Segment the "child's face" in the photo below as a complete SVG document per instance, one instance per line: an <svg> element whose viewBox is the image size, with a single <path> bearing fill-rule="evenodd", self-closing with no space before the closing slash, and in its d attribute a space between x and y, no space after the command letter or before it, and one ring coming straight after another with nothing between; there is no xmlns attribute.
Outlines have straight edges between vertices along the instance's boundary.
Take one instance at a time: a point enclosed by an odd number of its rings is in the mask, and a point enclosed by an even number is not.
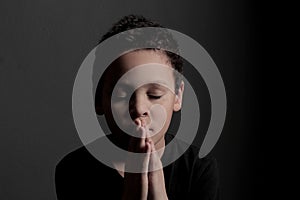
<svg viewBox="0 0 300 200"><path fill-rule="evenodd" d="M113 134L117 135L121 142L127 143L130 135L126 134L117 127L120 126L124 130L134 130L136 124L141 124L145 126L155 144L163 139L166 132L170 124L173 112L181 109L181 105L183 88L183 82L176 96L175 91L175 77L171 65L168 61L167 56L158 51L148 50L140 50L125 54L119 58L110 66L104 82L103 91L102 108L108 124ZM147 66L140 68L136 66L157 62L152 66ZM132 71L126 75L126 79L121 76L130 70ZM128 92L128 88L133 88L134 93ZM113 88L115 92L112 99L111 95ZM160 63L160 67L156 66ZM116 114L113 118L113 113ZM116 86L117 80L119 82Z"/></svg>

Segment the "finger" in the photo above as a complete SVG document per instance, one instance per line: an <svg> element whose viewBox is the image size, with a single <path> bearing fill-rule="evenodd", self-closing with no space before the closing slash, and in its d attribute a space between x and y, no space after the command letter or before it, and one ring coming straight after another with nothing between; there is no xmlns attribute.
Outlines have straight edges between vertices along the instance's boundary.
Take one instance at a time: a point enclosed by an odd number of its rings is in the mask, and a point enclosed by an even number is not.
<svg viewBox="0 0 300 200"><path fill-rule="evenodd" d="M132 152L143 153L147 152L146 151L146 135L147 133L145 128L140 126L141 127L137 127L137 136L135 137L131 137L129 142L129 146L128 150Z"/></svg>
<svg viewBox="0 0 300 200"><path fill-rule="evenodd" d="M153 140L150 140L151 148L152 152L156 152L155 146Z"/></svg>
<svg viewBox="0 0 300 200"><path fill-rule="evenodd" d="M148 129L146 127L145 129L146 131L145 142L149 142L150 148L152 147L150 141L151 141L151 137Z"/></svg>
<svg viewBox="0 0 300 200"><path fill-rule="evenodd" d="M128 148L129 151L134 152L135 148L136 150L136 145L137 141L135 137L130 137ZM138 135L138 132L140 132L141 122L139 119L135 119L137 120L134 120L134 123L137 125L135 130L135 134Z"/></svg>
<svg viewBox="0 0 300 200"><path fill-rule="evenodd" d="M162 168L162 164L158 153L156 150L154 143L151 139L150 142L151 148L151 152L149 164L149 171L152 172L153 172Z"/></svg>
<svg viewBox="0 0 300 200"><path fill-rule="evenodd" d="M137 126L141 126L141 121L138 117L138 119L135 119L134 122Z"/></svg>
<svg viewBox="0 0 300 200"><path fill-rule="evenodd" d="M130 137L128 148L128 150L132 152L136 152L137 148L137 145L139 141L139 138L135 137L131 136L133 137ZM141 132L141 129L140 131L138 127L136 131L137 133L138 131Z"/></svg>
<svg viewBox="0 0 300 200"><path fill-rule="evenodd" d="M141 126L146 127L146 120L143 118L140 119L141 123Z"/></svg>
<svg viewBox="0 0 300 200"><path fill-rule="evenodd" d="M158 150L157 152L153 141L152 140L150 141L151 147L151 157L152 161L156 164L157 163L161 163L159 154Z"/></svg>
<svg viewBox="0 0 300 200"><path fill-rule="evenodd" d="M132 171L136 173L146 174L147 176L149 166L151 150L151 145L148 141L147 144L145 141L145 146L143 150L143 152L139 152L136 154L128 154L126 159L126 163L125 165L128 170L129 168L131 172ZM137 149L134 149L133 152L137 153Z"/></svg>
<svg viewBox="0 0 300 200"><path fill-rule="evenodd" d="M140 127L140 134L138 139L137 137L138 143L138 149L142 152L146 152L146 129L144 127Z"/></svg>
<svg viewBox="0 0 300 200"><path fill-rule="evenodd" d="M137 125L135 130L134 137L133 135L130 139L129 146L128 150L132 152L141 152L141 147L139 146L143 145L141 143L141 138L140 138L143 134L143 130L141 126L141 121L139 119L135 119L137 120L134 120L135 124Z"/></svg>
<svg viewBox="0 0 300 200"><path fill-rule="evenodd" d="M146 162L147 166L148 167L150 161L151 153L151 144L148 142L146 142L146 157L145 155L146 159L147 163Z"/></svg>

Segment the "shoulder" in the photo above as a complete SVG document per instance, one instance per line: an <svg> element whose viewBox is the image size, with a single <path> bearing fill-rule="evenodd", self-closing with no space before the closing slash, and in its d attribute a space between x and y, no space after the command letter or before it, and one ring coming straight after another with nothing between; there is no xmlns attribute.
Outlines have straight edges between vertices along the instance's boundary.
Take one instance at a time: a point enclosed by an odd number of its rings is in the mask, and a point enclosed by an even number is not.
<svg viewBox="0 0 300 200"><path fill-rule="evenodd" d="M164 161L171 157L176 161L171 165L174 165L174 169L180 173L184 172L185 174L189 174L193 179L199 177L203 178L206 176L218 176L218 172L217 161L213 156L209 155L202 158L199 157L199 152L200 148L194 145L190 145L183 141L169 134L165 137L167 146L172 140L173 146L165 148L165 152L163 157Z"/></svg>
<svg viewBox="0 0 300 200"><path fill-rule="evenodd" d="M196 197L200 199L218 199L219 178L217 165L217 161L213 156L209 155L200 159L199 152L200 148L194 145L190 145L182 141L171 136L167 136L170 143L170 137L175 145L172 145L172 149L166 151L172 152L168 156L172 156L172 153L181 153L181 156L173 163L167 167L167 179L170 185L169 190L169 194L173 197L179 196L183 198L186 197L190 197L187 199L192 199L192 197Z"/></svg>
<svg viewBox="0 0 300 200"><path fill-rule="evenodd" d="M86 146L82 146L68 153L64 156L62 158L58 163L57 166L57 168L59 168L63 167L67 165L76 165L82 163L83 160L89 160L88 156L89 157L90 156L88 150L84 147Z"/></svg>
<svg viewBox="0 0 300 200"><path fill-rule="evenodd" d="M58 163L56 168L60 168L71 167L72 165L72 168L77 169L82 168L88 166L94 166L98 167L102 165L101 164L99 160L95 158L95 157L90 151L93 147L94 146L104 146L103 139L104 138L100 138L90 143L85 146L82 146L68 153L64 156L62 158Z"/></svg>
<svg viewBox="0 0 300 200"><path fill-rule="evenodd" d="M199 153L200 149L197 145L189 144L173 136L174 135L167 134L165 138L166 140L166 144L168 144L172 141L174 144L171 148L166 150L166 156L171 156L176 157L180 155L178 159L176 159L176 161L183 162L190 167L198 167L205 168L209 166L214 166L218 165L216 160L213 156L209 155L202 158L199 157Z"/></svg>
<svg viewBox="0 0 300 200"><path fill-rule="evenodd" d="M99 200L102 197L98 195L102 195L105 193L109 194L111 191L112 185L117 183L109 180L117 180L113 179L114 171L108 167L104 165L92 155L86 147L83 146L69 153L62 158L56 166L55 171L55 184L56 192L58 199L95 199L96 196ZM97 182L97 184L93 183Z"/></svg>
<svg viewBox="0 0 300 200"><path fill-rule="evenodd" d="M57 164L55 170L55 175L56 179L61 179L66 177L70 178L76 174L77 177L81 177L88 176L93 173L95 173L100 170L102 170L103 166L88 150L85 146L82 146L68 153L64 156L62 158Z"/></svg>

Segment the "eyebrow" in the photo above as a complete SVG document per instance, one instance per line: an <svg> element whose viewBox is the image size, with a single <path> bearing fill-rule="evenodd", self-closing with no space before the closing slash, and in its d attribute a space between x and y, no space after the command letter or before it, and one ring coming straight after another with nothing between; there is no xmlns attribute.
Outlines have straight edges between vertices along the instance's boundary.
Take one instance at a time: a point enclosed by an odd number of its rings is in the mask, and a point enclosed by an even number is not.
<svg viewBox="0 0 300 200"><path fill-rule="evenodd" d="M152 87L154 87L158 89L164 89L168 88L169 90L169 86L165 83L163 82L159 82L155 83L152 83L146 84Z"/></svg>
<svg viewBox="0 0 300 200"><path fill-rule="evenodd" d="M166 81L162 80L159 80L155 81L155 83L150 83L148 84L161 85L159 86L164 85L168 85L168 83Z"/></svg>
<svg viewBox="0 0 300 200"><path fill-rule="evenodd" d="M155 89L165 90L167 89L172 91L174 90L172 86L166 80L162 79L157 79L159 80L153 80L156 82L145 83L145 84L140 86L140 87L147 86L147 85L154 88ZM134 88L134 86L130 84L130 81L121 81L116 85L111 85L108 87L112 90L110 91L114 90L114 87L118 87L118 88L126 90L128 92L134 92L135 89L138 89L136 88Z"/></svg>
<svg viewBox="0 0 300 200"><path fill-rule="evenodd" d="M162 81L157 81L154 83L147 83L141 86L147 85L158 88L169 88L168 84L166 82ZM124 88L133 90L134 88L130 85L132 84L125 83L126 82L122 83L118 83L118 87L120 88Z"/></svg>

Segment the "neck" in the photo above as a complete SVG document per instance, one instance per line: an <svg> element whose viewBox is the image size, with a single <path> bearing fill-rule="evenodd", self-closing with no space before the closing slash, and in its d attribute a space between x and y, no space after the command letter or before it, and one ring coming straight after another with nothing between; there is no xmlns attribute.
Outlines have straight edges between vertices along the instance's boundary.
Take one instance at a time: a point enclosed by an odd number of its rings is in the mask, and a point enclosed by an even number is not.
<svg viewBox="0 0 300 200"><path fill-rule="evenodd" d="M158 140L156 144L155 142L155 148L158 153L160 158L162 157L164 151L165 143L165 139L163 136L159 141Z"/></svg>

